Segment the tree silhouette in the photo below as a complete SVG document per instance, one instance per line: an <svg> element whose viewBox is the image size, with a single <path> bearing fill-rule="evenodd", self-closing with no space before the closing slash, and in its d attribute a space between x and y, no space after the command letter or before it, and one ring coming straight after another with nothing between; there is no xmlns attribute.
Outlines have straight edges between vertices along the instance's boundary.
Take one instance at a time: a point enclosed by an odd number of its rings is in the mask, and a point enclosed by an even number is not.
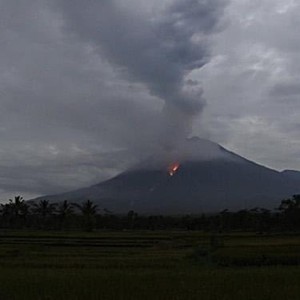
<svg viewBox="0 0 300 300"><path fill-rule="evenodd" d="M288 229L291 229L300 228L300 196L298 193L297 195L293 195L292 199L288 199L282 200L282 201L278 209L282 212L284 219L285 222L288 227Z"/></svg>
<svg viewBox="0 0 300 300"><path fill-rule="evenodd" d="M300 209L300 196L299 194L297 195L293 195L292 199L290 199L282 200L282 201L279 207L279 210L284 211L284 212L296 210Z"/></svg>
<svg viewBox="0 0 300 300"><path fill-rule="evenodd" d="M127 225L128 229L134 229L136 220L137 220L138 216L138 214L132 210L130 210L127 215L127 223L128 223Z"/></svg>
<svg viewBox="0 0 300 300"><path fill-rule="evenodd" d="M33 213L37 214L43 217L45 217L49 215L52 215L55 211L57 204L55 203L50 203L49 200L40 200L39 203L34 203L32 204L33 208L32 209Z"/></svg>
<svg viewBox="0 0 300 300"><path fill-rule="evenodd" d="M58 204L57 212L59 220L59 225L60 229L64 228L66 224L67 219L74 213L73 205L66 200L65 199L62 203Z"/></svg>
<svg viewBox="0 0 300 300"><path fill-rule="evenodd" d="M12 225L12 221L13 217L12 208L8 203L4 204L1 204L0 208L0 212L2 217L2 226L5 227L11 227Z"/></svg>
<svg viewBox="0 0 300 300"><path fill-rule="evenodd" d="M39 223L45 230L47 223L48 216L49 217L51 217L55 212L57 204L55 203L50 203L49 200L41 200L37 203L33 203L32 206L32 212L37 215L38 215L39 219Z"/></svg>
<svg viewBox="0 0 300 300"><path fill-rule="evenodd" d="M23 215L27 210L28 207L23 198L24 197L18 196L17 196L13 199L15 200L9 199L9 205L11 206L13 213L17 216Z"/></svg>
<svg viewBox="0 0 300 300"><path fill-rule="evenodd" d="M94 229L96 221L95 218L97 212L98 206L93 203L92 201L88 200L80 204L74 204L80 211L83 217L83 224L86 231L91 231Z"/></svg>
<svg viewBox="0 0 300 300"><path fill-rule="evenodd" d="M6 220L6 221L10 227L17 228L22 227L25 223L25 221L29 211L29 207L22 197L20 196L15 196L14 199L9 199L9 203L5 204L1 204L1 208L2 214Z"/></svg>

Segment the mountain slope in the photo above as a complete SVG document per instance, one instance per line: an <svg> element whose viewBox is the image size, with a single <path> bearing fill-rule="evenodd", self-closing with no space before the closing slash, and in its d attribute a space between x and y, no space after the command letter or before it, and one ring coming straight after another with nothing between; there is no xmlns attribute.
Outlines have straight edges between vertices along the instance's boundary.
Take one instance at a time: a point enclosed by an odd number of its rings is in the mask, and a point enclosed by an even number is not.
<svg viewBox="0 0 300 300"><path fill-rule="evenodd" d="M125 213L130 210L134 210L140 213L151 213L172 214L191 213L212 212L227 209L236 210L246 208L252 208L258 206L272 209L278 206L281 199L300 192L300 180L292 179L284 174L257 164L231 152L216 144L209 141L191 138L180 153L170 154L171 159L181 162L179 168L172 177L168 172L168 164L167 160L156 161L151 159L109 180L90 187L58 195L41 197L53 201L69 200L74 202L90 199L98 203L100 208L106 208L116 213Z"/></svg>
<svg viewBox="0 0 300 300"><path fill-rule="evenodd" d="M290 179L300 181L300 172L295 170L285 170L281 172L285 177Z"/></svg>

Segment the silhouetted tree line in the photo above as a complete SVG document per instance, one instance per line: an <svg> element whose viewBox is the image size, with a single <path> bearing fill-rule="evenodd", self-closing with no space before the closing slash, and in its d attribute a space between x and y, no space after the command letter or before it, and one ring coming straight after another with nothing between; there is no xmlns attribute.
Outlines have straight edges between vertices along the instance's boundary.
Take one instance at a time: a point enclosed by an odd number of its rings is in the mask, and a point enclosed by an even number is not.
<svg viewBox="0 0 300 300"><path fill-rule="evenodd" d="M140 215L136 212L130 211L125 215L120 215L114 214L106 209L100 210L98 206L89 200L85 201L81 204L71 203L66 200L60 203L52 203L47 200L41 200L38 202L26 202L21 196L17 196L0 206L0 228L13 229L74 230L82 229L88 231L104 229L117 230L193 230L216 231L220 232L237 230L248 231L254 231L262 233L273 231L296 231L300 230L300 195L295 195L289 199L282 200L278 208L273 211L262 208L245 209L236 212L232 212L227 209L215 214L172 216L154 215L150 216Z"/></svg>

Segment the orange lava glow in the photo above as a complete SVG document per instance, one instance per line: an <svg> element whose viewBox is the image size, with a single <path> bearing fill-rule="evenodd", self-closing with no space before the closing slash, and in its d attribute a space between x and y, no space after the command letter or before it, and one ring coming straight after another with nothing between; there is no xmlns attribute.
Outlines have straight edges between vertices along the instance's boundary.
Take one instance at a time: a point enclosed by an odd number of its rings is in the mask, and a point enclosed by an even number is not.
<svg viewBox="0 0 300 300"><path fill-rule="evenodd" d="M170 176L173 176L179 168L180 166L180 164L176 162L177 163L174 163L170 164L168 168L168 172Z"/></svg>

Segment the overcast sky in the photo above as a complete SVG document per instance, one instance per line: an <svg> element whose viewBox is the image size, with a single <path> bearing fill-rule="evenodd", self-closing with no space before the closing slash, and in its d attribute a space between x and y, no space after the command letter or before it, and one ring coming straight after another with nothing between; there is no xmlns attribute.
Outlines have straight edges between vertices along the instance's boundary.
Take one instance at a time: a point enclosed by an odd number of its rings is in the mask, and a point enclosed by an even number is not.
<svg viewBox="0 0 300 300"><path fill-rule="evenodd" d="M159 148L170 149L187 136L198 136L212 140L245 157L272 168L300 170L300 40L298 31L300 27L300 3L295 0L116 0L25 0L0 0L0 197L2 201L17 194L29 197L60 192L91 185L116 174Z"/></svg>

